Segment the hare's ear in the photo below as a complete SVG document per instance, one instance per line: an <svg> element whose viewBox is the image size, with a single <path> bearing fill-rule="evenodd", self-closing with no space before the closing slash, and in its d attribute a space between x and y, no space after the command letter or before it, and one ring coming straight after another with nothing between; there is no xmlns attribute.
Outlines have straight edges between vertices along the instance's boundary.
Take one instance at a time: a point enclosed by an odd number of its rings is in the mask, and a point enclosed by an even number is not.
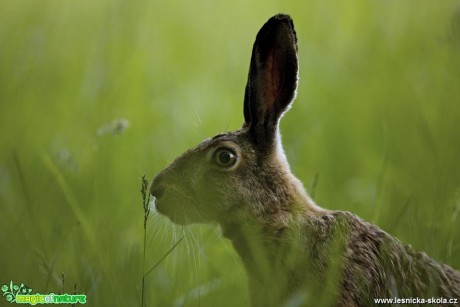
<svg viewBox="0 0 460 307"><path fill-rule="evenodd" d="M253 48L248 79L245 92L244 109L245 123L243 127L247 127L255 144L268 150L275 142L279 119L288 108L295 96L297 87L298 71L297 46L297 39L292 20L289 16L279 14L269 19L263 26L257 35Z"/></svg>

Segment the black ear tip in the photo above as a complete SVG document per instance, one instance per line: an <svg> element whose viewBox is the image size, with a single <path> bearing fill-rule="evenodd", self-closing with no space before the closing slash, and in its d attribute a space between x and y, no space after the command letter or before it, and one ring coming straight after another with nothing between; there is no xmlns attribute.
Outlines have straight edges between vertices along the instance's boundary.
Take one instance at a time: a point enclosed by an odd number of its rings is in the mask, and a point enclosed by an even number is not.
<svg viewBox="0 0 460 307"><path fill-rule="evenodd" d="M282 22L289 23L291 25L293 24L292 17L291 19L290 15L279 13L270 18L269 21L272 20L278 22Z"/></svg>
<svg viewBox="0 0 460 307"><path fill-rule="evenodd" d="M283 24L287 26L291 29L294 30L294 24L292 18L289 16L291 15L283 14L279 14L275 15L268 20L267 23L279 24Z"/></svg>
<svg viewBox="0 0 460 307"><path fill-rule="evenodd" d="M275 29L279 29L284 27L290 34L289 36L290 36L296 46L297 40L297 38L292 18L289 15L280 13L280 14L275 15L268 20L263 26L260 31L260 33L265 33L273 31Z"/></svg>

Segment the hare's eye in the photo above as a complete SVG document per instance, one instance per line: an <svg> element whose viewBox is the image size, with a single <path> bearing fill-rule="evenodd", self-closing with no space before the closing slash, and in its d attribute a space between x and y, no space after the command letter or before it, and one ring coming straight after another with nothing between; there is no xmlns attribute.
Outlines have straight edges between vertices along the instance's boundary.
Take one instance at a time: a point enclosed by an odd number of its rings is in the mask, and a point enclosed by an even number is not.
<svg viewBox="0 0 460 307"><path fill-rule="evenodd" d="M235 153L229 149L225 148L224 149L220 149L215 152L214 155L214 161L220 166L226 167L230 167L234 165L237 157Z"/></svg>

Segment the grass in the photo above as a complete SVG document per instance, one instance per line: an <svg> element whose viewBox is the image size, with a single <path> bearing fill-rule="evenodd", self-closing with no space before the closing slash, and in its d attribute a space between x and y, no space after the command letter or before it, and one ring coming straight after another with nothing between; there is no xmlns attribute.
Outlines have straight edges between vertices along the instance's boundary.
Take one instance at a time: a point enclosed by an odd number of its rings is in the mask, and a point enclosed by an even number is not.
<svg viewBox="0 0 460 307"><path fill-rule="evenodd" d="M146 276L145 270L146 250L147 246L146 242L147 234L147 222L150 212L149 201L150 203L150 194L148 190L148 180L143 175L142 179L141 190L141 194L143 203L142 203L144 211L144 232L143 249L142 270L143 274L142 275L141 298L141 306L144 306L145 280L145 276Z"/></svg>
<svg viewBox="0 0 460 307"><path fill-rule="evenodd" d="M139 201L139 182L144 173L149 179L183 151L220 131L237 129L243 123L242 100L252 44L258 29L271 16L279 11L293 15L299 37L300 85L294 107L282 120L283 142L294 173L314 192L316 201L325 208L350 210L440 261L460 269L460 144L459 140L460 123L460 4L456 1L322 1L188 2L175 0L165 3L146 1L82 1L65 3L56 0L38 1L1 1L0 7L0 244L2 248L0 284L23 283L40 293L60 292L88 294L88 306L141 306L142 280L145 276L144 299L145 306L182 305L247 305L246 276L236 253L214 226L176 227L153 211L144 226Z"/></svg>

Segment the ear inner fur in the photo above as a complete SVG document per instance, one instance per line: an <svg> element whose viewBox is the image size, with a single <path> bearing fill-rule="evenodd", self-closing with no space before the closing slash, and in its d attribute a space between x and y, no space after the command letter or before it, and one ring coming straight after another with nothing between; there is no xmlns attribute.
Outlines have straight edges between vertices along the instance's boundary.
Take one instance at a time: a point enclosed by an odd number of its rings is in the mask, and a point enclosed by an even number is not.
<svg viewBox="0 0 460 307"><path fill-rule="evenodd" d="M279 60L276 56L277 51L275 46L269 53L267 57L265 70L266 72L264 75L265 79L263 83L267 85L267 89L265 91L265 96L263 100L266 102L262 105L265 109L264 112L267 112L273 108L274 101L278 97L280 89L281 78L279 74L277 73L280 69L278 60Z"/></svg>

